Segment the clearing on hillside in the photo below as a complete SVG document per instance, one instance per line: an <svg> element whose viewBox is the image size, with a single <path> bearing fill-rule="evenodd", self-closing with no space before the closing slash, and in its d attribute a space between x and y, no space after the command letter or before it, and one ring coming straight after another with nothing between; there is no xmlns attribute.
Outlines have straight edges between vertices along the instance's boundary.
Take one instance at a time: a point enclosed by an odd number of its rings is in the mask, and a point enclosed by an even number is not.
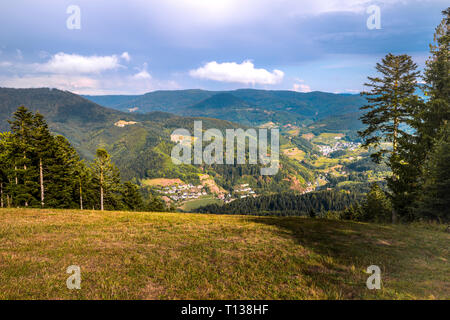
<svg viewBox="0 0 450 320"><path fill-rule="evenodd" d="M0 299L383 299L450 298L449 277L449 252L450 236L441 226L419 225L382 225L293 217L226 216L172 213L144 213L64 210L0 209ZM365 286L368 276L365 272L369 265L377 265L381 268L382 290L370 290ZM70 290L66 288L67 266L76 265L81 268L81 290Z"/></svg>

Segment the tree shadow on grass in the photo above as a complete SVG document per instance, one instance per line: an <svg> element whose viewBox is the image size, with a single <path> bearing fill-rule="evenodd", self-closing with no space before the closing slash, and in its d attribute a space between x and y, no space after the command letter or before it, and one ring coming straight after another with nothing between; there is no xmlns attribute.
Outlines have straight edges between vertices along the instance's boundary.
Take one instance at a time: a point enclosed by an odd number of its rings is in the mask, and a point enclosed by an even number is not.
<svg viewBox="0 0 450 320"><path fill-rule="evenodd" d="M252 217L246 219L249 221L276 227L275 232L282 237L294 239L296 243L304 248L309 252L308 256L301 265L301 274L309 279L311 285L321 289L323 293L330 298L358 299L364 297L380 297L380 293L385 299L392 296L388 293L374 292L375 290L367 290L366 281L369 275L365 273L368 266L375 265L380 267L385 281L403 271L402 267L411 260L417 252L406 242L402 238L402 233L389 226L342 221L318 219L309 219L297 217Z"/></svg>

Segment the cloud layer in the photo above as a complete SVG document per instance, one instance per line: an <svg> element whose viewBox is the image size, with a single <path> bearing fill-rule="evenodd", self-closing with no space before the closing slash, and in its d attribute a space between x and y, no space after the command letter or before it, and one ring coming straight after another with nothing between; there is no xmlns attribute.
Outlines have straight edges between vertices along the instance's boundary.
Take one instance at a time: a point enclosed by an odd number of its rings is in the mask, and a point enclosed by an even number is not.
<svg viewBox="0 0 450 320"><path fill-rule="evenodd" d="M48 62L37 66L37 71L64 74L74 74L97 73L109 70L113 70L119 68L119 59L116 55L108 56L83 56L76 54L68 54L61 52L52 56Z"/></svg>
<svg viewBox="0 0 450 320"><path fill-rule="evenodd" d="M251 61L247 60L241 63L231 62L218 63L214 61L206 63L203 67L190 71L190 75L195 78L211 80L223 82L232 82L244 84L252 84L271 85L279 83L283 80L284 72L280 70L274 70L271 72L265 69L259 68L255 68L254 64Z"/></svg>
<svg viewBox="0 0 450 320"><path fill-rule="evenodd" d="M4 28L0 28L0 86L50 86L81 93L107 92L136 94L158 89L197 88L212 90L229 90L247 87L303 91L314 90L334 92L359 92L368 75L373 75L375 64L387 53L410 54L421 68L428 56L428 45L432 41L434 30L442 18L441 11L448 6L448 0L223 0L208 1L204 0L129 0L126 6L122 1L100 0L76 0L81 12L81 30L71 30L66 27L68 2L49 0L32 1L16 0L14 2L0 1L0 19ZM373 4L381 6L381 30L368 30L366 22L369 16L366 9Z"/></svg>

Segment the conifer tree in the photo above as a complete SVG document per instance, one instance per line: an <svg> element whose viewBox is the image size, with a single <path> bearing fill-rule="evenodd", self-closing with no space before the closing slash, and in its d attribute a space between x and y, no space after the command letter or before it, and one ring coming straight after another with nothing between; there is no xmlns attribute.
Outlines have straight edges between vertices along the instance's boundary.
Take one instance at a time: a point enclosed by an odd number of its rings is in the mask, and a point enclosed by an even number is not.
<svg viewBox="0 0 450 320"><path fill-rule="evenodd" d="M432 151L425 162L424 169L424 173L421 180L423 186L419 195L417 203L414 212L419 219L422 218L444 222L450 222L450 124L448 121L441 129L439 133L439 138L435 143Z"/></svg>
<svg viewBox="0 0 450 320"><path fill-rule="evenodd" d="M436 29L434 37L434 44L430 44L430 50L431 56L427 62L424 73L425 89L425 93L428 98L426 106L420 115L421 121L417 127L420 137L420 142L423 146L424 150L424 155L433 148L433 143L439 139L437 136L443 130L440 130L443 124L449 120L450 116L450 7L443 12L444 17L441 23Z"/></svg>
<svg viewBox="0 0 450 320"><path fill-rule="evenodd" d="M407 181L409 201L409 208L408 212L411 219L420 218L419 211L413 209L417 207L416 200L421 197L423 182L427 180L427 170L423 165L428 162L430 155L434 149L434 144L441 139L439 135L446 131L441 128L449 121L450 113L450 53L449 49L450 37L450 7L443 11L444 18L436 29L434 37L434 43L430 45L430 51L431 55L426 64L423 78L425 82L423 89L427 100L412 112L413 121L411 123L411 127L416 131L416 136L409 141L405 141L401 149L402 155L408 165L403 165L400 169L404 171L402 176L407 177ZM445 176L445 171L441 174ZM430 217L426 215L422 217Z"/></svg>
<svg viewBox="0 0 450 320"><path fill-rule="evenodd" d="M386 222L390 221L391 217L390 217L392 210L390 202L385 193L380 187L377 183L373 183L370 190L367 195L366 199L362 205L363 216L361 220L367 221L382 222Z"/></svg>
<svg viewBox="0 0 450 320"><path fill-rule="evenodd" d="M53 149L54 145L54 139L49 130L44 118L40 113L35 113L33 121L33 136L32 134L33 141L30 142L35 146L36 155L38 159L39 173L40 199L41 207L44 207L45 203L45 196L44 173L44 167L48 167L49 163L51 160L51 153Z"/></svg>
<svg viewBox="0 0 450 320"><path fill-rule="evenodd" d="M405 215L405 184L402 166L405 161L401 157L399 150L400 142L411 140L411 136L405 129L405 125L411 124L411 110L418 106L420 99L414 94L417 87L417 78L419 74L416 70L417 66L408 55L398 55L388 54L381 63L377 63L376 68L380 75L376 77L368 77L370 82L365 84L372 89L368 92L363 92L369 103L360 109L368 111L361 118L362 122L367 125L366 129L358 133L365 139L363 146L367 147L371 146L377 149L371 156L374 161L380 163L384 158L394 174L387 179L393 204L392 217L392 222L396 222L398 214ZM388 143L390 148L384 147L382 143Z"/></svg>
<svg viewBox="0 0 450 320"><path fill-rule="evenodd" d="M9 153L10 147L11 135L8 131L4 133L0 133L0 207L2 208L6 206L8 201L5 201L5 198L9 197L7 190L8 190L9 182L8 174L10 171L11 166Z"/></svg>
<svg viewBox="0 0 450 320"><path fill-rule="evenodd" d="M59 208L71 208L79 206L76 197L76 191L78 187L78 173L77 168L79 161L79 157L77 153L66 138L62 136L56 136L53 140L53 145L51 151L51 158L48 162L49 181L48 186L49 192L49 206Z"/></svg>
<svg viewBox="0 0 450 320"><path fill-rule="evenodd" d="M122 202L123 200L125 207L126 205L126 209L134 211L140 210L144 210L144 204L141 193L139 191L138 186L130 182L125 182L123 185L121 193L122 195Z"/></svg>
<svg viewBox="0 0 450 320"><path fill-rule="evenodd" d="M111 161L111 157L105 149L99 148L101 149L97 149L96 156L93 167L96 180L100 194L100 210L104 211L105 207L106 202L110 208L117 208L118 204L117 193L119 191L120 181L119 172L117 168Z"/></svg>
<svg viewBox="0 0 450 320"><path fill-rule="evenodd" d="M35 151L33 143L33 135L34 115L23 106L21 105L13 115L13 120L8 122L10 123L13 136L13 145L12 158L14 165L16 185L15 192L15 201L18 206L23 205L26 207L31 204L35 200L35 196L38 192L39 187L36 179L37 175L36 168L32 167L32 163L31 159Z"/></svg>

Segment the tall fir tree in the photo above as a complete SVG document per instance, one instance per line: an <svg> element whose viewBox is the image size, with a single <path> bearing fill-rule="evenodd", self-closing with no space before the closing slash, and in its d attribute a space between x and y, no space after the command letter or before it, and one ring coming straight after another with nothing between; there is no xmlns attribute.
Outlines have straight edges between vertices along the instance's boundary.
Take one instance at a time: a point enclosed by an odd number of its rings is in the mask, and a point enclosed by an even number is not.
<svg viewBox="0 0 450 320"><path fill-rule="evenodd" d="M434 144L433 149L427 159L424 166L423 175L421 180L422 186L414 211L418 219L422 219L433 220L441 222L450 222L450 124L448 121L441 129L438 136L438 140Z"/></svg>
<svg viewBox="0 0 450 320"><path fill-rule="evenodd" d="M62 136L56 136L53 140L53 145L51 151L51 159L49 159L48 172L49 179L48 188L49 198L48 202L49 206L57 208L73 208L78 206L77 196L76 195L78 188L78 178L80 173L78 170L79 157L77 153L66 138Z"/></svg>
<svg viewBox="0 0 450 320"><path fill-rule="evenodd" d="M434 43L430 45L430 51L431 55L426 64L423 78L425 82L425 93L428 99L425 107L420 115L420 121L417 127L420 138L419 142L424 146L424 155L433 148L433 143L439 139L438 134L444 132L439 128L450 119L450 114L450 21L450 7L443 12L444 17L440 24L436 29L434 37Z"/></svg>
<svg viewBox="0 0 450 320"><path fill-rule="evenodd" d="M47 124L42 115L38 113L35 113L33 121L33 133L32 135L33 141L30 142L35 146L35 151L38 161L39 175L39 179L40 199L41 207L45 207L45 197L44 170L48 168L50 164L52 155L51 153L54 148L54 139L50 132Z"/></svg>
<svg viewBox="0 0 450 320"><path fill-rule="evenodd" d="M0 133L0 207L9 207L11 202L10 196L11 192L10 191L13 171L10 169L14 166L11 161L11 152L12 136L10 132Z"/></svg>
<svg viewBox="0 0 450 320"><path fill-rule="evenodd" d="M417 78L420 73L416 71L417 66L408 55L398 55L388 54L381 63L377 63L376 68L380 75L376 77L368 77L369 83L364 84L372 90L362 93L368 99L368 104L360 109L367 111L361 118L362 122L367 126L365 130L358 132L364 140L363 146L367 147L372 146L376 150L371 156L374 161L380 163L384 158L394 174L387 179L393 205L392 216L392 222L396 223L398 215L405 215L406 197L407 178L404 174L403 166L405 162L399 151L400 143L411 140L411 134L406 131L406 127L411 121L411 110L416 108L421 101L415 94L417 87ZM389 148L385 147L383 143L389 143Z"/></svg>
<svg viewBox="0 0 450 320"><path fill-rule="evenodd" d="M424 181L429 181L428 176L429 170L423 165L432 161L428 158L433 155L435 142L443 143L439 136L445 133L444 127L449 120L450 114L450 54L449 50L450 36L449 26L450 24L450 7L443 11L444 18L436 29L434 37L434 43L430 45L430 51L431 55L426 64L423 79L425 82L423 89L427 100L412 112L413 120L410 125L416 131L416 136L402 146L402 153L404 158L407 159L408 166L403 166L404 174L409 180L409 208L408 212L411 219L424 218L431 218L431 216L424 211L423 216L420 216L417 206L417 201L423 204L422 197ZM442 172L443 178L448 173ZM436 197L436 202L442 200Z"/></svg>
<svg viewBox="0 0 450 320"><path fill-rule="evenodd" d="M14 192L15 205L28 207L30 205L34 205L36 201L36 196L39 192L39 186L37 178L38 174L35 166L33 166L32 159L36 151L33 142L34 116L32 112L28 111L24 106L20 106L13 115L13 120L8 122L11 124L11 129L13 136L13 149L12 153L15 175L15 185Z"/></svg>

